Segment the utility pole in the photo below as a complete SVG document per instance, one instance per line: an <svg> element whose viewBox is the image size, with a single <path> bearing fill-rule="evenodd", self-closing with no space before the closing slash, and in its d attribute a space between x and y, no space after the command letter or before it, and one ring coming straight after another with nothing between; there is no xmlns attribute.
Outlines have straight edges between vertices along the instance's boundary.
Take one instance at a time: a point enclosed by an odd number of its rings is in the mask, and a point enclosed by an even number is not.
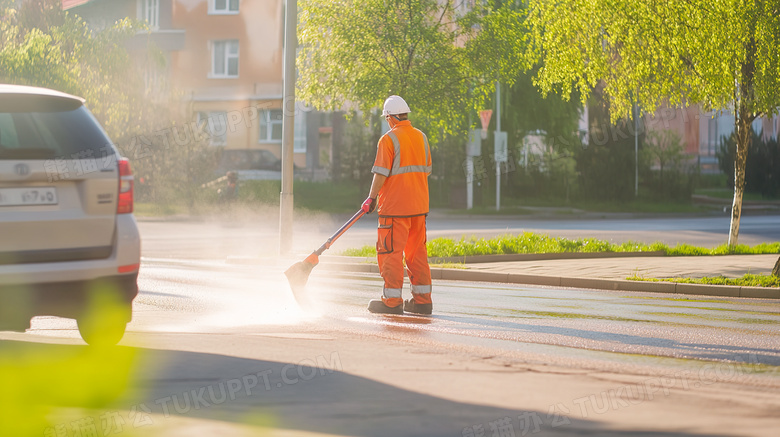
<svg viewBox="0 0 780 437"><path fill-rule="evenodd" d="M634 101L634 110L635 132L635 191L635 197L638 198L638 106L636 101Z"/></svg>
<svg viewBox="0 0 780 437"><path fill-rule="evenodd" d="M499 160L499 154L498 147L495 148L494 154L496 169L496 211L500 211L500 193L501 171L501 163ZM496 133L495 140L497 146L501 132L501 121L500 82L496 81L496 111L497 115L496 122Z"/></svg>
<svg viewBox="0 0 780 437"><path fill-rule="evenodd" d="M286 0L285 17L283 86L284 90L283 103L282 165L280 202L279 243L279 255L286 255L290 253L292 248L293 226L293 178L295 103L295 83L296 77L295 62L297 43L297 0Z"/></svg>
<svg viewBox="0 0 780 437"><path fill-rule="evenodd" d="M469 114L468 123L469 129L469 134L466 147L466 178L467 182L466 189L466 209L469 210L473 208L473 189L474 169L473 156L476 155L475 150L475 142L480 140L477 131L472 129L471 128L472 119L471 114Z"/></svg>

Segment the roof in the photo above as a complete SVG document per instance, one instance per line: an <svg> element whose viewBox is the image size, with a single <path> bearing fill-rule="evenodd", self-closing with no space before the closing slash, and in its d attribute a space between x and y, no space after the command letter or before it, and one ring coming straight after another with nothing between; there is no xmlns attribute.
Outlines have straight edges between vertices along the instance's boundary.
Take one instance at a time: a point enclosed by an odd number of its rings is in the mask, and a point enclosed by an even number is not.
<svg viewBox="0 0 780 437"><path fill-rule="evenodd" d="M90 2L94 0L62 0L62 8L63 10L67 10Z"/></svg>
<svg viewBox="0 0 780 437"><path fill-rule="evenodd" d="M45 96L55 97L78 100L83 103L86 101L83 98L51 89L37 87L18 85L4 84L0 84L0 95L7 94L23 94Z"/></svg>

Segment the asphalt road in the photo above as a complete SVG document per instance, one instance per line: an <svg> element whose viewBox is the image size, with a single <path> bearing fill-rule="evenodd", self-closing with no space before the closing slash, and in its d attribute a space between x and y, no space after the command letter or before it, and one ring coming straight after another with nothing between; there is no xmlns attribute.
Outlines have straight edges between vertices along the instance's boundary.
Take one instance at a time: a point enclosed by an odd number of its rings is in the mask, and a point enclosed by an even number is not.
<svg viewBox="0 0 780 437"><path fill-rule="evenodd" d="M582 219L543 219L531 217L454 217L433 213L428 220L428 238L447 237L456 239L473 237L486 238L507 234L515 234L527 231L569 238L596 238L614 242L635 241L649 243L660 241L670 245L685 243L707 247L714 247L728 242L729 218L725 216L662 218L630 218L625 215L593 216ZM273 210L263 213L235 214L208 221L143 221L139 223L143 238L143 253L148 258L223 258L231 256L275 257L279 250L278 215ZM309 253L317 248L349 218L326 215L308 215L298 214L295 219L293 245L294 252L301 254ZM739 243L748 245L780 241L780 216L759 215L747 216L741 219ZM335 243L328 253L335 254L344 249L374 244L376 236L376 216L368 216L359 221Z"/></svg>
<svg viewBox="0 0 780 437"><path fill-rule="evenodd" d="M365 309L367 301L380 295L381 281L374 275L337 275L316 268L307 287L312 303L303 309L294 300L282 271L316 247L342 223L339 216L296 217L295 256L278 258L278 218L271 213L207 221L141 221L144 254L133 320L120 347L103 353L82 345L73 320L37 317L28 333L0 333L0 371L16 370L20 377L4 380L19 384L2 387L20 398L0 399L3 415L28 423L25 400L53 399L68 408L45 409L48 427L30 435L223 436L467 436L583 435L606 436L738 435L775 436L780 428L780 304L775 300L730 299L438 281L436 285L434 317L370 315ZM620 217L568 220L449 217L431 215L429 237L492 236L529 230L560 236L689 243L714 246L725 240L728 218L627 219ZM780 241L776 216L743 217L741 243ZM363 219L331 251L373 243L374 219ZM262 261L259 265L231 265L226 258L245 255Z"/></svg>
<svg viewBox="0 0 780 437"><path fill-rule="evenodd" d="M333 330L357 331L361 334L384 331L387 326L415 326L414 337L421 332L442 342L478 346L485 340L502 350L535 350L529 344L567 347L556 354L562 357L602 357L601 351L619 353L608 359L620 361L628 354L687 359L718 360L780 366L780 303L776 300L698 298L694 296L659 296L655 294L612 292L515 285L443 281L436 282L436 314L431 317L370 315L365 309L367 302L381 294L382 280L374 275L351 274L335 277L327 272L314 272L306 288L313 305L301 309L292 299L280 266L236 266L219 263L158 261L145 263L141 286L144 291L136 302L158 308L173 308L175 314L198 314L198 320L176 325L176 332L234 332L272 324L307 323ZM559 349L540 347L544 351L555 351Z"/></svg>
<svg viewBox="0 0 780 437"><path fill-rule="evenodd" d="M749 435L774 436L780 427L780 329L780 305L776 301L737 299L693 299L689 297L453 282L437 282L434 317L371 315L365 311L366 301L379 295L382 283L374 276L337 277L315 270L307 287L312 303L304 309L295 303L282 272L290 259L258 266L231 265L222 260L145 258L141 271L141 293L136 301L134 318L122 345L138 353L129 390L108 409L126 424L119 435L169 436L254 435L436 436L587 435ZM0 340L46 348L82 350L73 321L39 317L28 334L0 334ZM91 417L95 424L105 425L107 412L66 409L53 412L53 423L70 427Z"/></svg>

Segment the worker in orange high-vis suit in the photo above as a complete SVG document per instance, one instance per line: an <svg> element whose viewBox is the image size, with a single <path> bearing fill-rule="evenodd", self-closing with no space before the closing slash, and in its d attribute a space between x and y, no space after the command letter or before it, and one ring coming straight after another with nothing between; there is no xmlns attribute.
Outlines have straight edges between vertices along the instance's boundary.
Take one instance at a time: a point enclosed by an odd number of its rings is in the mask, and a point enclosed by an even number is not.
<svg viewBox="0 0 780 437"><path fill-rule="evenodd" d="M404 310L411 313L432 314L431 279L426 246L426 220L429 209L428 177L431 173L431 155L429 143L424 133L413 127L408 119L409 107L400 96L391 96L384 102L383 113L391 129L381 137L372 171L374 175L369 195L362 207L368 213L378 209L378 228L377 257L381 276L385 279L382 299L369 301L368 311L376 313L403 314ZM404 302L402 296L404 281L404 260L411 285L412 298Z"/></svg>

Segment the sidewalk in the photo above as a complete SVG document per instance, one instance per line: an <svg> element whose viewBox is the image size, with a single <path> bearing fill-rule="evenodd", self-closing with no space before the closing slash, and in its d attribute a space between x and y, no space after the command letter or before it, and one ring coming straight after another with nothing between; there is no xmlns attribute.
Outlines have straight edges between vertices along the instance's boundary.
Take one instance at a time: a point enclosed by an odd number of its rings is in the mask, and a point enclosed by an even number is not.
<svg viewBox="0 0 780 437"><path fill-rule="evenodd" d="M656 256L632 256L620 257L539 259L516 260L523 256L508 256L496 255L494 261L465 264L467 269L459 269L431 267L433 280L461 280L479 282L489 282L629 291L736 297L780 299L780 288L748 287L689 284L663 282L627 281L626 277L635 276L647 278L701 277L712 276L740 277L748 273L769 275L779 255L741 255L674 257ZM346 272L378 273L378 267L371 259L330 256L322 256L319 269ZM532 255L527 258L537 258Z"/></svg>

